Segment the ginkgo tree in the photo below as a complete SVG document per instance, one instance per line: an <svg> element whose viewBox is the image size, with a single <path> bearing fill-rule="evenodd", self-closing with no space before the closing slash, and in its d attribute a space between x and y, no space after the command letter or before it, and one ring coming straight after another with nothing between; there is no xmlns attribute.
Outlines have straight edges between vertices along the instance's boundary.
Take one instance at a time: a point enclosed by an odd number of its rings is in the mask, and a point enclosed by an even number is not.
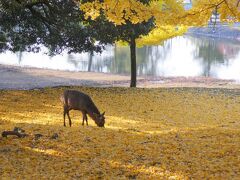
<svg viewBox="0 0 240 180"><path fill-rule="evenodd" d="M85 12L85 19L99 20L99 17L104 19L113 24L111 32L106 32L106 34L111 33L111 36L115 36L115 41L123 41L128 43L130 47L131 61L131 82L130 87L136 87L136 48L137 44L142 45L151 44L155 44L159 43L163 40L180 34L184 31L181 31L177 28L175 26L176 23L174 17L177 14L183 14L184 10L181 2L173 0L163 0L159 1L143 0L124 0L110 1L112 0L101 1L97 0L93 1L88 1L84 0L86 1L81 1L80 6L81 10ZM163 18L160 22L156 17ZM161 31L161 36L157 35Z"/></svg>
<svg viewBox="0 0 240 180"><path fill-rule="evenodd" d="M116 40L122 40L128 43L130 47L131 57L131 87L136 87L136 41L141 43L141 45L153 44L151 40L153 40L155 44L159 43L163 40L174 37L174 36L183 34L186 30L182 25L194 26L205 25L208 21L214 10L218 10L221 15L221 20L227 22L235 22L240 20L240 0L192 0L193 8L186 12L183 7L183 1L179 0L89 0L82 0L80 3L80 8L85 14L85 19L96 19L100 16L104 16L106 20L114 24L118 32L115 35L117 36ZM144 42L140 40L144 38ZM160 36L156 34L162 34Z"/></svg>

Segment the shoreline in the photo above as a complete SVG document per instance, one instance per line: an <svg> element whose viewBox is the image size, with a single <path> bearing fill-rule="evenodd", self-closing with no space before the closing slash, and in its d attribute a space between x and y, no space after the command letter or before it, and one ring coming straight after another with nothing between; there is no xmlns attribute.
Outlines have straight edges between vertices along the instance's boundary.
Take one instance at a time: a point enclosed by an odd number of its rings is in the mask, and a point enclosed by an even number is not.
<svg viewBox="0 0 240 180"><path fill-rule="evenodd" d="M130 76L104 73L90 72L86 72L64 71L60 70L44 69L32 67L24 67L12 65L6 65L0 64L0 71L1 75L0 82L0 90L22 90L39 89L48 87L71 86L77 86L100 87L129 87L130 81ZM137 88L165 88L186 87L209 88L219 88L238 89L240 88L240 84L233 80L229 80L219 79L208 77L163 77L139 76L137 82Z"/></svg>
<svg viewBox="0 0 240 180"><path fill-rule="evenodd" d="M237 27L240 28L239 26L237 26L234 28L229 26L225 26L220 24L221 25L216 25L218 26L214 28L212 27L195 27L189 28L187 32L185 34L187 35L198 36L212 38L217 38L222 39L235 41L239 43L240 41L240 29L237 29Z"/></svg>

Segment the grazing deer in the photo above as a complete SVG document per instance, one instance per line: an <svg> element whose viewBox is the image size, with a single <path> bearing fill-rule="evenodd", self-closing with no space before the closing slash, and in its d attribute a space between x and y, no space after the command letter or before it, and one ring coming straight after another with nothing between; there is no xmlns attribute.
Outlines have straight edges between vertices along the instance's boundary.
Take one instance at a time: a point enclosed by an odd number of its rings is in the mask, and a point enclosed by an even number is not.
<svg viewBox="0 0 240 180"><path fill-rule="evenodd" d="M82 125L84 125L84 121L86 120L86 124L88 125L88 121L87 114L92 118L99 127L104 127L105 122L105 118L104 116L105 112L104 111L101 115L98 109L92 100L88 95L78 91L74 90L65 90L63 94L60 98L63 104L63 108L64 110L63 114L64 122L64 126L66 126L65 122L65 118L66 114L67 114L69 121L70 128L72 123L71 120L69 113L70 110L78 110L82 112L83 118Z"/></svg>

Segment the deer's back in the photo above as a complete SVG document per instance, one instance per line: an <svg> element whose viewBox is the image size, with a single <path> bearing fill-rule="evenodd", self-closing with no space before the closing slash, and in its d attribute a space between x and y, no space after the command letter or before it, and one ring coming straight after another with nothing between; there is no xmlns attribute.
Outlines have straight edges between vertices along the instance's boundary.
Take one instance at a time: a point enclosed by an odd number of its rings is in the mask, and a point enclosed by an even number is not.
<svg viewBox="0 0 240 180"><path fill-rule="evenodd" d="M79 91L73 90L65 90L61 99L62 100L64 105L68 107L69 109L78 110L89 112L89 111L92 112L99 113L99 112L92 100L88 95Z"/></svg>

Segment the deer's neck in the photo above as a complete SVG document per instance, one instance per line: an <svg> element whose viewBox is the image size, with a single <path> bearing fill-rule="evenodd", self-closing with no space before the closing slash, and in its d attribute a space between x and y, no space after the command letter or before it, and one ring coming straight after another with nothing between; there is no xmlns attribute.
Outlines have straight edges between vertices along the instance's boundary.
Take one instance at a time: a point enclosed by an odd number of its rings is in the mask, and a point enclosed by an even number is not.
<svg viewBox="0 0 240 180"><path fill-rule="evenodd" d="M90 117L94 120L96 120L96 115L100 115L100 113L98 109L94 104L91 108L89 108L87 113L88 113Z"/></svg>
<svg viewBox="0 0 240 180"><path fill-rule="evenodd" d="M96 123L97 119L97 114L95 114L91 112L88 113L88 114Z"/></svg>

